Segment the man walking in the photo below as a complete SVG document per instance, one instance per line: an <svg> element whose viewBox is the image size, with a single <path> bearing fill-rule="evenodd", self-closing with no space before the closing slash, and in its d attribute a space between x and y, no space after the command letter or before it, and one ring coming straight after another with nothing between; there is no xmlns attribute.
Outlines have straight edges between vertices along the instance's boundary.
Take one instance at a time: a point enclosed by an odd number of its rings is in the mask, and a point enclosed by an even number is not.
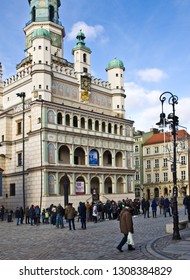
<svg viewBox="0 0 190 280"><path fill-rule="evenodd" d="M116 248L121 252L123 252L122 248L125 243L127 242L129 232L130 233L134 234L134 229L133 225L132 214L133 209L131 208L129 204L127 204L125 208L121 211L120 216L120 230L124 235L121 241L117 247ZM128 250L135 250L135 249L131 244L129 245L128 243Z"/></svg>

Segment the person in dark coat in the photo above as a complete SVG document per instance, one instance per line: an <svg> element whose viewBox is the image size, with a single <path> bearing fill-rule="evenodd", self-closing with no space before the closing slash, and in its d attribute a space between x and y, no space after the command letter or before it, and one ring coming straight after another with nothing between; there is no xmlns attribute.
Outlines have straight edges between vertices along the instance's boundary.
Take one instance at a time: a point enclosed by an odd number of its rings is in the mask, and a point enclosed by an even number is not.
<svg viewBox="0 0 190 280"><path fill-rule="evenodd" d="M32 227L33 226L35 217L35 212L34 205L31 205L30 209L29 210L30 223Z"/></svg>
<svg viewBox="0 0 190 280"><path fill-rule="evenodd" d="M132 214L133 209L127 204L125 208L121 211L119 220L120 226L120 230L124 235L121 241L117 247L116 248L121 252L123 252L122 248L127 241L128 235L129 232L134 233L134 229L133 225ZM128 245L128 250L133 250L135 249L132 245Z"/></svg>
<svg viewBox="0 0 190 280"><path fill-rule="evenodd" d="M25 223L27 224L31 223L29 221L29 207L27 206L25 210Z"/></svg>
<svg viewBox="0 0 190 280"><path fill-rule="evenodd" d="M149 198L147 198L144 203L144 218L146 218L146 215L148 219L150 217L149 214L150 203L148 199Z"/></svg>
<svg viewBox="0 0 190 280"><path fill-rule="evenodd" d="M168 211L169 215L169 216L173 216L171 215L170 206L170 202L167 196L164 198L164 215L166 218L166 214Z"/></svg>
<svg viewBox="0 0 190 280"><path fill-rule="evenodd" d="M3 204L0 208L0 215L2 222L4 219L5 208Z"/></svg>
<svg viewBox="0 0 190 280"><path fill-rule="evenodd" d="M15 216L17 225L21 224L20 223L21 216L20 209L18 206L15 211Z"/></svg>
<svg viewBox="0 0 190 280"><path fill-rule="evenodd" d="M141 204L142 214L144 215L145 210L144 209L145 203L145 199L146 198L142 197Z"/></svg>
<svg viewBox="0 0 190 280"><path fill-rule="evenodd" d="M64 228L64 223L63 219L64 217L65 211L61 204L59 204L57 208L56 215L56 226L57 228L61 227L59 228Z"/></svg>
<svg viewBox="0 0 190 280"><path fill-rule="evenodd" d="M152 201L151 205L153 218L156 218L157 214L157 203L155 197Z"/></svg>
<svg viewBox="0 0 190 280"><path fill-rule="evenodd" d="M188 196L187 197L187 202L186 203L188 216L188 220L190 223L190 195Z"/></svg>
<svg viewBox="0 0 190 280"><path fill-rule="evenodd" d="M20 207L20 223L23 224L24 216L24 211L23 207Z"/></svg>
<svg viewBox="0 0 190 280"><path fill-rule="evenodd" d="M81 223L81 227L82 229L86 229L86 208L85 203L81 202L79 204L78 211L80 218Z"/></svg>

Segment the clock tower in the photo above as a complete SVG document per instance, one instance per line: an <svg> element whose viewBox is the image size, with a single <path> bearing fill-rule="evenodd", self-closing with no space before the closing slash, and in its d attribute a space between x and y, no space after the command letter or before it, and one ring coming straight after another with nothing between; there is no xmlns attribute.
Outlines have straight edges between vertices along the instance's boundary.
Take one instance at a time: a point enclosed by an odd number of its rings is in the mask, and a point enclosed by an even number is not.
<svg viewBox="0 0 190 280"><path fill-rule="evenodd" d="M61 0L28 0L30 7L30 21L26 25L24 30L26 37L26 57L32 64L32 73L31 73L33 85L33 99L40 98L51 101L52 83L52 68L51 70L52 61L56 59L63 59L63 39L65 36L65 31L59 19L59 8L61 5ZM21 66L23 66L21 62Z"/></svg>

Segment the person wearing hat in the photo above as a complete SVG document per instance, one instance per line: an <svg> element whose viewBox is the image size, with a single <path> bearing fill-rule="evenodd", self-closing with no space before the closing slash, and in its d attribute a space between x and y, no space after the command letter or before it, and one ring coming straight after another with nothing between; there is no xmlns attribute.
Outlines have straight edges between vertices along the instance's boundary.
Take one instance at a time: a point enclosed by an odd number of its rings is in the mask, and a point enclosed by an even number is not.
<svg viewBox="0 0 190 280"><path fill-rule="evenodd" d="M132 216L132 212L133 210L129 204L126 204L126 207L121 211L120 216L119 223L120 221L120 230L124 235L121 241L117 247L116 248L121 252L123 252L122 248L124 245L128 240L128 234L131 233L133 234L134 232L134 230ZM134 250L135 248L130 244L128 244L128 250Z"/></svg>

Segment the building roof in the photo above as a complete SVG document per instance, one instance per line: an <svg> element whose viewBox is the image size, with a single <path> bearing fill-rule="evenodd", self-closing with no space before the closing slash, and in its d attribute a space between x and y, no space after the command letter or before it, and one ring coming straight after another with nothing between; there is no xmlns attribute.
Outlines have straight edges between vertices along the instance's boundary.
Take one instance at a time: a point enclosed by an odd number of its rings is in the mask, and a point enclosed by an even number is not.
<svg viewBox="0 0 190 280"><path fill-rule="evenodd" d="M82 49L90 53L91 53L91 52L90 48L86 47L85 42L84 43L85 38L86 38L84 33L83 33L81 29L80 32L77 34L76 39L79 41L75 44L77 45L73 48L72 53L73 54L75 50Z"/></svg>
<svg viewBox="0 0 190 280"><path fill-rule="evenodd" d="M119 59L115 58L109 62L107 67L106 70L109 70L113 68L122 68L124 71L125 69L123 62Z"/></svg>
<svg viewBox="0 0 190 280"><path fill-rule="evenodd" d="M50 39L51 38L50 33L49 31L43 28L41 28L34 30L34 31L32 35L32 38L39 37L45 37Z"/></svg>
<svg viewBox="0 0 190 280"><path fill-rule="evenodd" d="M157 144L166 142L170 142L174 139L173 138L172 132L162 132L154 134L143 144L146 145ZM187 132L186 130L178 130L176 133L176 140L181 140L187 138L189 138L190 136Z"/></svg>

